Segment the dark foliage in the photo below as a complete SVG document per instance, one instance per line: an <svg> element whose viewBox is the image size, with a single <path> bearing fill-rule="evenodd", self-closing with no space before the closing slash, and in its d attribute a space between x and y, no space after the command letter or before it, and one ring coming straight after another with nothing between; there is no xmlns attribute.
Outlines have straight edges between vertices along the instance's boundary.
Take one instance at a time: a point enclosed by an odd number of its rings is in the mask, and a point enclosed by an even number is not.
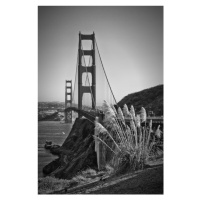
<svg viewBox="0 0 200 200"><path fill-rule="evenodd" d="M126 96L120 101L118 102L118 106L123 107L125 103L130 108L131 105L133 105L135 109L136 112L139 112L142 106L143 107L144 107L148 114L148 111L153 111L156 116L163 116L163 85L159 85L148 89L143 90L139 92L133 93Z"/></svg>

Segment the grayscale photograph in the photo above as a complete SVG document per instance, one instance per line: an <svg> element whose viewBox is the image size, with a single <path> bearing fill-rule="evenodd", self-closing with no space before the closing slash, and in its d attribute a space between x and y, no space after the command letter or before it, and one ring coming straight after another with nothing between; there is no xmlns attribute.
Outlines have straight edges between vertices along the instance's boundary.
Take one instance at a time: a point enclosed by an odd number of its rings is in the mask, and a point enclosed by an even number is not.
<svg viewBox="0 0 200 200"><path fill-rule="evenodd" d="M164 91L163 70L163 20L164 6L37 6L38 28L38 131L38 194L133 194L159 194L164 195L164 179L163 175L164 159L164 106L163 95Z"/></svg>

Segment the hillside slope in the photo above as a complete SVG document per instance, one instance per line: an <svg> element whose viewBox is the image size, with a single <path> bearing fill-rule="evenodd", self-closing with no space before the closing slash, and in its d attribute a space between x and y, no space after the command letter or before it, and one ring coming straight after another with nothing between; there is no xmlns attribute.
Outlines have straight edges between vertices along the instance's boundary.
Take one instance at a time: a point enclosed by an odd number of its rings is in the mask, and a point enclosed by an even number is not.
<svg viewBox="0 0 200 200"><path fill-rule="evenodd" d="M118 106L123 107L124 103L125 105L126 103L129 108L132 104L137 112L139 112L142 106L143 107L145 108L147 112L151 110L152 111L154 112L156 116L163 116L163 85L159 85L157 86L143 90L139 92L133 93L126 96L120 101L118 102Z"/></svg>

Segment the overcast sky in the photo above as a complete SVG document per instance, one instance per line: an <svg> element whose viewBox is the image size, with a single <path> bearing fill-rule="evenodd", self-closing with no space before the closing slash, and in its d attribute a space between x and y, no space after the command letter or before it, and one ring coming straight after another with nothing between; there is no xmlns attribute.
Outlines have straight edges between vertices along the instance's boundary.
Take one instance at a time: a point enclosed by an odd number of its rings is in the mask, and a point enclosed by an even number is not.
<svg viewBox="0 0 200 200"><path fill-rule="evenodd" d="M84 34L90 34L94 31L100 52L106 72L117 101L121 100L125 96L131 93L161 84L163 84L163 6L150 6L140 7L136 6L120 7L87 7L89 6L73 7L68 6L60 7L39 6L38 9L38 101L65 101L64 88L66 79L74 81L76 68L78 43L78 34L80 30Z"/></svg>

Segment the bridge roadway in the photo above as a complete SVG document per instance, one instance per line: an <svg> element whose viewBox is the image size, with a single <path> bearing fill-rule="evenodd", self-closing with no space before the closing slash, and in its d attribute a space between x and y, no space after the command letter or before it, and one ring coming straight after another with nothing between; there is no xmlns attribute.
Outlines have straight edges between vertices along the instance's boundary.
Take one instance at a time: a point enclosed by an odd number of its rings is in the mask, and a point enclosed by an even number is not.
<svg viewBox="0 0 200 200"><path fill-rule="evenodd" d="M74 111L80 115L81 115L89 119L89 120L94 121L96 117L97 115L98 117L98 113L93 111L94 112L89 111L91 112L86 111L81 109L81 110L76 107L69 107L65 109L64 112L66 111L66 112L70 111Z"/></svg>
<svg viewBox="0 0 200 200"><path fill-rule="evenodd" d="M103 120L104 114L102 112L93 110L87 111L78 109L77 107L68 107L68 108L61 110L63 111L59 110L57 110L61 112L70 111L74 111L83 116L87 118L92 121L94 121L96 117L101 117ZM152 123L155 124L163 124L163 117L157 116L153 117L147 117L147 122L148 124L151 119L152 121ZM126 119L125 117L125 121L128 122L130 121L130 119Z"/></svg>

